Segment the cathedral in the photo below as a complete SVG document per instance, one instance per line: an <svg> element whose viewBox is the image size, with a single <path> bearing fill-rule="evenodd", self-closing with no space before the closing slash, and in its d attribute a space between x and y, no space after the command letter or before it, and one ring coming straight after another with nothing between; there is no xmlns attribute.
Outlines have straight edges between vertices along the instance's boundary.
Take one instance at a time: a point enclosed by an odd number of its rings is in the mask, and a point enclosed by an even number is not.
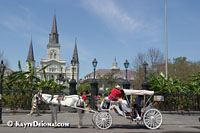
<svg viewBox="0 0 200 133"><path fill-rule="evenodd" d="M60 50L61 46L59 43L59 35L57 30L56 15L54 15L52 28L50 33L49 36L49 41L47 45L47 54L46 58L42 58L40 61L40 66L35 66L35 64L33 48L32 39L30 45L26 62L26 71L30 70L29 69L29 61L32 66L35 72L36 71L37 72L39 70L43 67L47 65L49 65L45 70L47 79L49 80L50 79L53 77L57 83L61 83L60 82L58 77L62 75L63 79L65 79L65 82L61 81L62 83L67 84L68 84L67 81L70 81L74 76L74 78L78 84L79 82L79 63L77 47L76 40L75 43L74 50L72 58L73 62L71 60L70 62L71 66L67 66L66 68L66 60L62 59L60 59ZM43 80L44 78L43 72L42 71L38 73L36 73L36 76Z"/></svg>

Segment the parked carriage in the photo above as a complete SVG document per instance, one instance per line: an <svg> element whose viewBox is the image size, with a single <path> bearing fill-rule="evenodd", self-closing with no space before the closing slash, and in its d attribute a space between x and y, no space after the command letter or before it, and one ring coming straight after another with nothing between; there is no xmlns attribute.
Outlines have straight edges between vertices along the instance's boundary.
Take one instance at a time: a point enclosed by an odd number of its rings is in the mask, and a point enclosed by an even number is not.
<svg viewBox="0 0 200 133"><path fill-rule="evenodd" d="M108 108L107 109L103 109L101 108L99 112L96 112L94 113L92 121L93 121L94 125L100 129L107 129L111 127L112 123L112 118L111 113L110 115L111 110L115 110L115 112L119 114L119 115L137 123L138 124L144 124L147 128L152 129L156 129L160 127L162 123L162 115L160 111L158 109L152 108L153 103L150 102L151 99L154 94L154 91L141 90L137 90L123 89L127 102L128 100L127 96L134 95L140 95L144 96L144 100L146 100L144 105L141 109L140 119L136 119L132 114L133 114L133 112L128 116L127 117L127 112L120 107L120 102L116 101L110 101L110 104Z"/></svg>

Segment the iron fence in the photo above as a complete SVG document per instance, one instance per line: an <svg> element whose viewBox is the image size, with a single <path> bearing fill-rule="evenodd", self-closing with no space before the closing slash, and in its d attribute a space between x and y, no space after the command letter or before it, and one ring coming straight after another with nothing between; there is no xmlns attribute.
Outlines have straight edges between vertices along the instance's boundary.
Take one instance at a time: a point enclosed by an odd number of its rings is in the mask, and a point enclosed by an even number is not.
<svg viewBox="0 0 200 133"><path fill-rule="evenodd" d="M186 94L181 93L177 94L163 94L164 98L164 101L163 102L159 102L156 106L158 106L156 107L163 111L200 111L200 95L194 94Z"/></svg>

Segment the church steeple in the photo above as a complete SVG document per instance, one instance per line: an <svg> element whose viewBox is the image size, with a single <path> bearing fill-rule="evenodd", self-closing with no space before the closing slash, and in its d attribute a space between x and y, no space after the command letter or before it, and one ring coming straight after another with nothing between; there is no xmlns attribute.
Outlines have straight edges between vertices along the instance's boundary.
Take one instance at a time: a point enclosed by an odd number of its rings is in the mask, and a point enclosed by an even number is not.
<svg viewBox="0 0 200 133"><path fill-rule="evenodd" d="M75 45L73 54L73 58L71 59L75 59L75 63L78 64L79 64L78 54L77 49L76 38L75 40Z"/></svg>
<svg viewBox="0 0 200 133"><path fill-rule="evenodd" d="M29 71L30 65L29 67L29 63L30 63L34 71L35 71L35 63L33 50L32 39L31 40L31 41L29 49L27 58L26 63L26 71Z"/></svg>
<svg viewBox="0 0 200 133"><path fill-rule="evenodd" d="M57 15L54 15L52 29L51 28L51 33L49 35L49 43L51 44L55 44L59 43L59 35L57 29L56 16Z"/></svg>
<svg viewBox="0 0 200 133"><path fill-rule="evenodd" d="M32 38L31 41L28 54L26 62L27 60L27 62L30 61L31 61L35 62L34 57L33 49L32 42Z"/></svg>

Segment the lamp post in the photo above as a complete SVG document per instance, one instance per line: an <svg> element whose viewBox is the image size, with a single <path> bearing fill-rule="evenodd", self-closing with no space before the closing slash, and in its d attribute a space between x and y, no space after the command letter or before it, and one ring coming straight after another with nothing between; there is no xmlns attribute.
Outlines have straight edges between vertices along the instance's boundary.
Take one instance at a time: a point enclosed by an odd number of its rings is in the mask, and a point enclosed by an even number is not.
<svg viewBox="0 0 200 133"><path fill-rule="evenodd" d="M143 65L144 73L144 82L142 84L142 89L145 90L149 90L149 86L150 87L148 83L147 82L147 77L146 79L147 71L146 70L148 65L146 61L143 61L145 62L141 65Z"/></svg>
<svg viewBox="0 0 200 133"><path fill-rule="evenodd" d="M95 103L95 96L99 95L98 94L98 82L96 80L95 75L96 67L98 62L97 61L95 57L92 63L94 68L94 73L93 77L94 75L93 79L90 84L91 86L91 94L90 105L92 109L96 110L97 108L96 104Z"/></svg>
<svg viewBox="0 0 200 133"><path fill-rule="evenodd" d="M129 63L127 59L124 63L124 66L126 70L126 81L127 79L127 70L129 66Z"/></svg>
<svg viewBox="0 0 200 133"><path fill-rule="evenodd" d="M62 70L61 68L61 73L59 74L58 75L57 80L59 81L59 85L60 85L60 81L64 82L62 83L64 84L66 80L65 79L62 73ZM59 111L61 111L61 106L59 104Z"/></svg>
<svg viewBox="0 0 200 133"><path fill-rule="evenodd" d="M123 88L126 89L130 89L130 84L127 77L127 70L129 66L129 63L127 59L124 63L124 66L126 70L126 78L123 83ZM128 97L128 101L130 102L130 96L126 96Z"/></svg>
<svg viewBox="0 0 200 133"><path fill-rule="evenodd" d="M76 88L76 84L77 84L75 79L74 78L74 71L75 61L74 56L72 60L71 59L72 71L72 78L70 82L69 81L70 87L70 93L68 94L72 95L77 94Z"/></svg>
<svg viewBox="0 0 200 133"><path fill-rule="evenodd" d="M2 118L2 94L3 86L2 88L3 78L5 67L3 63L3 61L2 59L0 66L0 124L2 124L3 123Z"/></svg>
<svg viewBox="0 0 200 133"><path fill-rule="evenodd" d="M95 73L96 67L98 62L97 61L95 57L92 63L94 68L94 75L93 79L95 80Z"/></svg>
<svg viewBox="0 0 200 133"><path fill-rule="evenodd" d="M124 63L124 66L126 70L126 76L125 74L126 78L124 81L123 86L124 89L130 89L130 83L128 81L127 74L127 70L129 66L129 63L127 59Z"/></svg>

